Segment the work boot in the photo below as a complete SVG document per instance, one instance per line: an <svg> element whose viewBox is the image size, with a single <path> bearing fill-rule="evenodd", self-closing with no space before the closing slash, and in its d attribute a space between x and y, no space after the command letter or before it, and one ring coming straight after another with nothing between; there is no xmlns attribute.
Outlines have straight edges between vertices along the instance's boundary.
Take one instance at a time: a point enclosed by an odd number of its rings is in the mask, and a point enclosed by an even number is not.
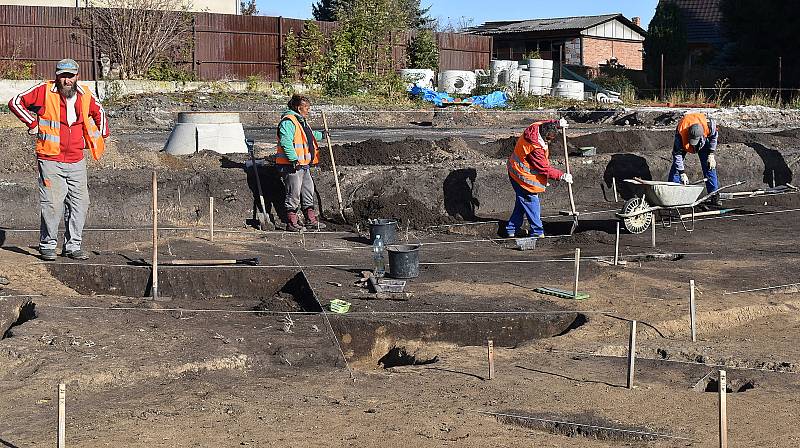
<svg viewBox="0 0 800 448"><path fill-rule="evenodd" d="M286 230L292 232L299 232L303 230L303 228L299 222L297 212L289 211L287 214L287 221Z"/></svg>
<svg viewBox="0 0 800 448"><path fill-rule="evenodd" d="M71 259L78 260L88 260L89 258L88 254L79 248L78 250L70 251L64 251L61 255Z"/></svg>
<svg viewBox="0 0 800 448"><path fill-rule="evenodd" d="M40 258L45 261L55 261L56 259L56 250L54 249L40 249Z"/></svg>
<svg viewBox="0 0 800 448"><path fill-rule="evenodd" d="M324 223L320 222L318 218L314 209L312 208L305 209L306 223L311 231L324 229L327 227Z"/></svg>

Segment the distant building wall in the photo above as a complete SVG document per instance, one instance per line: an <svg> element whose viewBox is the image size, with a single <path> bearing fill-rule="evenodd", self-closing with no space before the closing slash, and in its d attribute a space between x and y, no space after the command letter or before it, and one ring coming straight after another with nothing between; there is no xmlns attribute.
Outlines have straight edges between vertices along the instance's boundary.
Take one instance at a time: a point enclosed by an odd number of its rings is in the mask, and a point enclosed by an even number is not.
<svg viewBox="0 0 800 448"><path fill-rule="evenodd" d="M597 67L602 64L606 64L610 58L616 57L619 63L625 65L628 69L639 70L643 69L642 51L643 47L642 42L630 42L606 39L600 39L588 37L583 37L582 41L583 45L583 65L590 67Z"/></svg>

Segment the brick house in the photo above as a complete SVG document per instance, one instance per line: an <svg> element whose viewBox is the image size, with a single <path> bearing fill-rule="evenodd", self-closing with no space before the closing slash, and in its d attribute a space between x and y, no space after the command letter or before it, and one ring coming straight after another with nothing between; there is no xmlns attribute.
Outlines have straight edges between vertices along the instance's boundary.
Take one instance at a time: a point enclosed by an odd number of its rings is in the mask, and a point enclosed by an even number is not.
<svg viewBox="0 0 800 448"><path fill-rule="evenodd" d="M525 55L537 50L542 58L560 61L563 54L566 64L595 68L615 62L629 69L643 70L643 43L646 32L641 28L639 17L634 17L631 21L620 13L603 15L544 19L487 22L470 30L472 34L488 35L493 37L492 59L522 60Z"/></svg>

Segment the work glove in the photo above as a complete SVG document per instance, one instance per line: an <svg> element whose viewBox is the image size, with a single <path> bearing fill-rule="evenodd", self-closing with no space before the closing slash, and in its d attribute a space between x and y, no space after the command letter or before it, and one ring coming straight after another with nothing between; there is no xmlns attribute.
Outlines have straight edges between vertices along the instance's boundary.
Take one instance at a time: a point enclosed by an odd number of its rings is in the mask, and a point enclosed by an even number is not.
<svg viewBox="0 0 800 448"><path fill-rule="evenodd" d="M39 132L38 124L32 128L29 128L27 132L28 132L29 135L37 135Z"/></svg>
<svg viewBox="0 0 800 448"><path fill-rule="evenodd" d="M565 118L561 118L558 123L558 127L562 129L565 129L569 127L569 125L566 119Z"/></svg>
<svg viewBox="0 0 800 448"><path fill-rule="evenodd" d="M690 183L688 176L684 173L680 173L680 180L683 185L689 185Z"/></svg>
<svg viewBox="0 0 800 448"><path fill-rule="evenodd" d="M716 162L714 153L710 153L708 157L708 162L709 170L715 170L716 168Z"/></svg>
<svg viewBox="0 0 800 448"><path fill-rule="evenodd" d="M573 182L573 176L569 173L564 173L560 178L559 180L563 181L569 184L572 184Z"/></svg>

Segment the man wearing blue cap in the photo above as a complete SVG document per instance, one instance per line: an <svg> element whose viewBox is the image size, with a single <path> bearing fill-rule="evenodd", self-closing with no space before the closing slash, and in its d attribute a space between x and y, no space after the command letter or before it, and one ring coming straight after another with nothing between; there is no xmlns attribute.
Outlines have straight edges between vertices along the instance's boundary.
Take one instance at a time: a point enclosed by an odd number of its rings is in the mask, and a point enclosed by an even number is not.
<svg viewBox="0 0 800 448"><path fill-rule="evenodd" d="M83 230L89 206L86 162L83 150L88 149L95 160L99 160L105 148L105 139L109 134L106 114L87 86L78 84L79 63L71 59L63 59L56 64L55 80L43 82L15 96L8 104L10 109L29 128L28 133L36 136L36 150L38 166L41 216L39 249L42 260L55 261L59 223L63 217L65 224L65 231L62 255L73 259L84 260L89 257L81 247Z"/></svg>

